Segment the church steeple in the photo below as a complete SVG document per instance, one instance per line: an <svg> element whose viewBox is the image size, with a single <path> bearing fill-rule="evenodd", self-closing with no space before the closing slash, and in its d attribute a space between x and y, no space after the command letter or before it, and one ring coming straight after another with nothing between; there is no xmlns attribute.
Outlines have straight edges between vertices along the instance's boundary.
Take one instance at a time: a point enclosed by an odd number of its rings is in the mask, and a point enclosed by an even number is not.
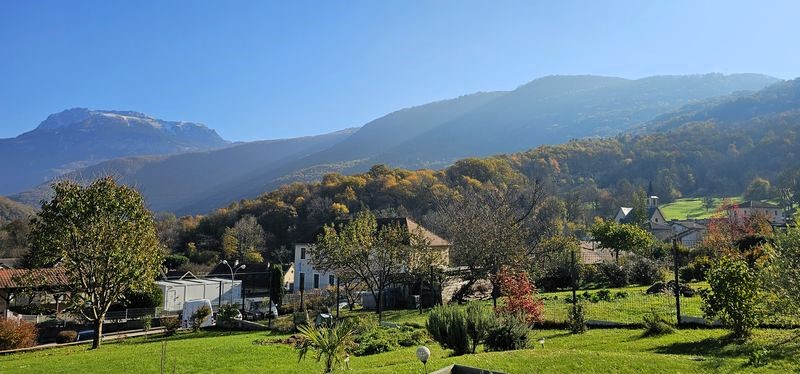
<svg viewBox="0 0 800 374"><path fill-rule="evenodd" d="M652 180L650 180L647 192L647 197L656 195L654 193Z"/></svg>

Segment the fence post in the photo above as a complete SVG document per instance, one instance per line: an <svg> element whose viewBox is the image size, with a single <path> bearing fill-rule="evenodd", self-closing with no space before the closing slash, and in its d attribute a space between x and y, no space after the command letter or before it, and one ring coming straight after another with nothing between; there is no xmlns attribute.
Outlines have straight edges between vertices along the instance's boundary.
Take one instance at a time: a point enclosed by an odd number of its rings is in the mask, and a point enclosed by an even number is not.
<svg viewBox="0 0 800 374"><path fill-rule="evenodd" d="M676 305L677 325L680 326L681 322L680 299L681 290L680 286L679 273L679 254L678 250L677 239L673 239L673 247L674 269L674 277L675 287L674 294L675 292Z"/></svg>
<svg viewBox="0 0 800 374"><path fill-rule="evenodd" d="M577 289L577 283L576 254L574 250L571 253L571 265L570 269L572 281L572 297L573 311L575 310L577 303L577 299L576 295Z"/></svg>

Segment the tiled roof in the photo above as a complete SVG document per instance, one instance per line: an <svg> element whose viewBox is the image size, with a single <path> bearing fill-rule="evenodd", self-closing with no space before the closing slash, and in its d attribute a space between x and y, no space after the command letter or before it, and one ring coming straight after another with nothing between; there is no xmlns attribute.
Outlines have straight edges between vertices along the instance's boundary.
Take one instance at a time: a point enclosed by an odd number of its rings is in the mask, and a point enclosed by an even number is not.
<svg viewBox="0 0 800 374"><path fill-rule="evenodd" d="M406 217L400 218L378 218L376 222L379 230L386 226L398 224L401 228L410 232L415 232L417 229L425 239L427 239L431 247L446 246L450 246L449 242L423 227L411 219ZM305 238L298 243L314 243L319 235L323 232L323 228L321 228L312 235ZM349 220L338 220L334 223L337 225L349 222Z"/></svg>
<svg viewBox="0 0 800 374"><path fill-rule="evenodd" d="M69 284L69 280L67 276L64 268L59 267L57 268L29 269L0 269L0 289L8 289L43 286L44 287L52 287L65 286Z"/></svg>
<svg viewBox="0 0 800 374"><path fill-rule="evenodd" d="M777 205L759 201L749 200L750 201L745 201L738 204L733 204L741 208L766 208L777 209L781 208Z"/></svg>

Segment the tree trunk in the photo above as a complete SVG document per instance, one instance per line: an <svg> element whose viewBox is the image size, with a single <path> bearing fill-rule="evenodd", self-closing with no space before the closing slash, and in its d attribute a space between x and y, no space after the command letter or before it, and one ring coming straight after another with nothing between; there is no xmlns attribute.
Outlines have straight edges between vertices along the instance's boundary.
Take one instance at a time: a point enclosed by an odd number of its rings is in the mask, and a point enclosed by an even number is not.
<svg viewBox="0 0 800 374"><path fill-rule="evenodd" d="M94 322L94 328L95 334L93 338L93 340L92 349L96 349L100 348L101 344L102 335L104 320L104 316L102 316L95 321Z"/></svg>
<svg viewBox="0 0 800 374"><path fill-rule="evenodd" d="M494 309L497 309L497 299L500 297L501 293L500 285L494 282L492 282L492 289L491 296L493 301L493 305Z"/></svg>
<svg viewBox="0 0 800 374"><path fill-rule="evenodd" d="M383 303L383 298L382 296L383 292L382 288L378 290L377 310L379 319L379 323L383 322L382 321Z"/></svg>

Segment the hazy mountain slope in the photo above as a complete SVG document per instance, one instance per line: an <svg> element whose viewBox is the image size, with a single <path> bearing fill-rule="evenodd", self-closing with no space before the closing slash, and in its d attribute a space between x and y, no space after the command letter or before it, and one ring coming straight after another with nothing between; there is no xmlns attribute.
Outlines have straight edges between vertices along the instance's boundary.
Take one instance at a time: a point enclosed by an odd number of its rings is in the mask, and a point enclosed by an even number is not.
<svg viewBox="0 0 800 374"><path fill-rule="evenodd" d="M33 187L61 174L110 159L136 155L160 155L191 151L219 148L229 144L213 131L200 123L164 121L156 119L140 113L123 111L101 111L76 108L51 115L35 129L14 138L0 139L0 175L11 176L0 179L0 194L9 194Z"/></svg>
<svg viewBox="0 0 800 374"><path fill-rule="evenodd" d="M63 176L78 180L88 180L106 175L113 175L124 183L135 186L143 193L150 208L159 211L169 211L178 210L185 205L192 204L229 181L264 172L290 161L331 146L348 137L355 129L349 129L323 135L279 140L261 141L245 143L218 150L157 157L139 157L110 160ZM49 184L44 184L35 189L15 196L16 200L28 203L35 202L47 197L50 191Z"/></svg>
<svg viewBox="0 0 800 374"><path fill-rule="evenodd" d="M758 90L778 81L774 78L753 74L722 75L718 74L685 76L658 76L634 80L588 76L552 76L535 80L477 109L372 158L371 163L381 162L406 167L431 166L443 166L459 158L525 150L541 144L555 144L574 138L613 135L660 115L696 101L744 90Z"/></svg>
<svg viewBox="0 0 800 374"><path fill-rule="evenodd" d="M366 124L348 137L326 149L296 160L279 165L275 168L261 171L239 179L231 179L192 204L178 209L179 213L206 212L211 207L223 206L232 201L254 197L281 184L299 181L317 180L326 173L344 170L367 170L371 165L364 162L382 150L396 146L445 122L502 96L506 92L490 92L467 95L452 99L434 102L393 112Z"/></svg>
<svg viewBox="0 0 800 374"><path fill-rule="evenodd" d="M713 121L719 123L729 123L745 121L762 116L781 113L800 109L800 78L775 84L755 93L733 95L704 101L660 116L642 125L642 129L651 132L663 131L675 128L691 122Z"/></svg>
<svg viewBox="0 0 800 374"><path fill-rule="evenodd" d="M35 214L35 209L30 206L24 205L2 196L0 196L0 226L1 226L10 221L27 218Z"/></svg>
<svg viewBox="0 0 800 374"><path fill-rule="evenodd" d="M616 134L681 108L702 107L711 97L717 102L730 101L718 97L746 90L757 90L778 81L774 78L753 74L724 75L710 74L689 76L662 76L631 80L621 78L593 76L551 76L535 80L509 92L479 93L396 111L368 123L353 133L339 134L317 144L295 139L271 143L269 147L239 148L229 153L220 151L162 158L143 158L118 160L79 172L85 177L111 171L143 190L152 209L174 211L180 214L203 213L241 199L252 198L286 183L316 181L328 172L355 173L367 170L376 163L385 163L394 167L421 168L438 168L446 166L459 158L527 150L542 144L558 144L570 139ZM16 195L15 199L30 202L41 198L41 190ZM256 159L260 160L258 166L251 163Z"/></svg>

